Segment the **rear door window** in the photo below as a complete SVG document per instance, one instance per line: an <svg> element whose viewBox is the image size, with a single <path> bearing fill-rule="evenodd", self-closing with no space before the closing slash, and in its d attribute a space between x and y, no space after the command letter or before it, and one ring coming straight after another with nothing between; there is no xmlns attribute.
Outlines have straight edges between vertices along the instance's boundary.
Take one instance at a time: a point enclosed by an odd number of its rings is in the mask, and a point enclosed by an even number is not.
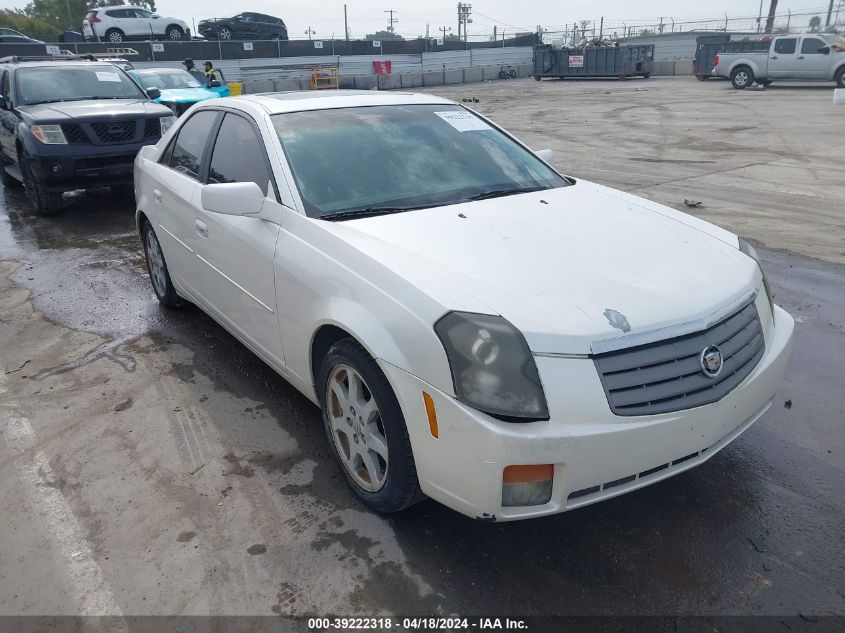
<svg viewBox="0 0 845 633"><path fill-rule="evenodd" d="M169 167L185 175L198 180L200 176L203 155L210 133L213 128L218 115L217 111L208 110L196 113L181 127L173 144L173 148L169 158Z"/></svg>
<svg viewBox="0 0 845 633"><path fill-rule="evenodd" d="M775 52L781 54L794 54L796 50L797 38L779 39L775 44Z"/></svg>
<svg viewBox="0 0 845 633"><path fill-rule="evenodd" d="M804 38L802 42L801 51L802 54L822 54L823 50L828 46L827 42L819 38L812 37L814 38Z"/></svg>

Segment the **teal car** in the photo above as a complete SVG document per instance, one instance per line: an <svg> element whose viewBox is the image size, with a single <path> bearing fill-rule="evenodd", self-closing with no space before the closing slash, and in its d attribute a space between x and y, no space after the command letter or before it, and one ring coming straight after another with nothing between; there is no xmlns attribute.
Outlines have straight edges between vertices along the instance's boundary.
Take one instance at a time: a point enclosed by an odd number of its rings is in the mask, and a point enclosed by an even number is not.
<svg viewBox="0 0 845 633"><path fill-rule="evenodd" d="M178 117L195 103L207 100L231 95L230 90L222 80L222 75L217 70L215 77L204 86L185 70L170 68L146 68L127 71L139 83L144 90L151 88L158 88L161 92L161 96L153 101L168 106Z"/></svg>

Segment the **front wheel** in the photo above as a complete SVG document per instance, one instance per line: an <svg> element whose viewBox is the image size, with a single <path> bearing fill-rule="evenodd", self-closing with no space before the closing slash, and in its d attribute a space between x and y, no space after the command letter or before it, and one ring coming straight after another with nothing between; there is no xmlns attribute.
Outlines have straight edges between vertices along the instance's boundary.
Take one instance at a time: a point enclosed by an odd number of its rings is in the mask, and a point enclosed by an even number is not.
<svg viewBox="0 0 845 633"><path fill-rule="evenodd" d="M734 88L740 90L744 89L752 85L755 79L753 71L750 68L742 66L737 68L732 71L730 76L731 82Z"/></svg>
<svg viewBox="0 0 845 633"><path fill-rule="evenodd" d="M0 165L0 182L2 182L3 186L9 188L18 188L23 184L9 173L6 169L6 165Z"/></svg>
<svg viewBox="0 0 845 633"><path fill-rule="evenodd" d="M503 69L501 69L498 74L498 78L501 79L505 79L507 78L507 74L505 70Z"/></svg>
<svg viewBox="0 0 845 633"><path fill-rule="evenodd" d="M142 240L151 282L158 301L167 308L179 307L185 303L177 294L173 286L160 244L150 223L146 220L142 229Z"/></svg>
<svg viewBox="0 0 845 633"><path fill-rule="evenodd" d="M221 27L218 31L218 38L225 40L230 40L232 36L231 31L228 27Z"/></svg>
<svg viewBox="0 0 845 633"><path fill-rule="evenodd" d="M375 360L353 338L346 338L334 344L329 350L322 363L317 382L325 432L335 455L342 467L345 478L357 496L370 508L379 512L397 512L422 499L414 460L403 414L393 390Z"/></svg>
<svg viewBox="0 0 845 633"><path fill-rule="evenodd" d="M841 66L836 73L835 78L836 84L838 88L845 88L845 66Z"/></svg>
<svg viewBox="0 0 845 633"><path fill-rule="evenodd" d="M178 41L182 40L184 33L180 27L176 25L172 25L167 28L166 34L169 39L173 41Z"/></svg>
<svg viewBox="0 0 845 633"><path fill-rule="evenodd" d="M37 181L35 173L28 160L22 156L19 162L26 194L31 204L34 208L37 214L45 216L53 216L59 214L62 208L62 196L61 192L54 192L50 191L42 184Z"/></svg>
<svg viewBox="0 0 845 633"><path fill-rule="evenodd" d="M518 78L517 77L517 71L514 69L510 69L508 73L509 77L512 79Z"/></svg>

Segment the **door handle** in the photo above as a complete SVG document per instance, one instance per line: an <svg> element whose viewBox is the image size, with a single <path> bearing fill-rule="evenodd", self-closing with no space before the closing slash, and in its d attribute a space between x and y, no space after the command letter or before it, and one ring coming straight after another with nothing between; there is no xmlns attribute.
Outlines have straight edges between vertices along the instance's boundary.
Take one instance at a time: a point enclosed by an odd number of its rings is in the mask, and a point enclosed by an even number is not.
<svg viewBox="0 0 845 633"><path fill-rule="evenodd" d="M196 231L201 237L206 238L208 237L208 228L206 223L199 219L195 219L195 227Z"/></svg>
<svg viewBox="0 0 845 633"><path fill-rule="evenodd" d="M154 189L153 192L154 202L158 204L162 204L162 192L158 189Z"/></svg>
<svg viewBox="0 0 845 633"><path fill-rule="evenodd" d="M804 59L804 56L798 56L797 59Z"/></svg>
<svg viewBox="0 0 845 633"><path fill-rule="evenodd" d="M778 57L777 56L774 56L770 57L770 59L778 59Z"/></svg>

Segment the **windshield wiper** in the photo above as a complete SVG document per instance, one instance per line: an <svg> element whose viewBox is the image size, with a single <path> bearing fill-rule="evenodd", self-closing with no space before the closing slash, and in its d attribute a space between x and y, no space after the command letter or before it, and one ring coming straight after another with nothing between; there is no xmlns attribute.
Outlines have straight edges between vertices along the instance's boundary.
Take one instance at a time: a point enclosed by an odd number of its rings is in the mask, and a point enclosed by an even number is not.
<svg viewBox="0 0 845 633"><path fill-rule="evenodd" d="M490 190L475 195L468 198L469 201L475 201L501 197L512 195L537 191L548 188L544 186L535 186L533 187L516 187Z"/></svg>
<svg viewBox="0 0 845 633"><path fill-rule="evenodd" d="M356 218L371 217L427 208L433 205L419 205L417 206L395 206L373 207L367 207L340 211L319 216L319 219L331 221L335 221Z"/></svg>
<svg viewBox="0 0 845 633"><path fill-rule="evenodd" d="M59 99L49 99L27 104L28 105L35 105L57 103L71 102L87 100L108 99L133 99L134 97L99 96L98 96L88 96L84 97L75 97Z"/></svg>

